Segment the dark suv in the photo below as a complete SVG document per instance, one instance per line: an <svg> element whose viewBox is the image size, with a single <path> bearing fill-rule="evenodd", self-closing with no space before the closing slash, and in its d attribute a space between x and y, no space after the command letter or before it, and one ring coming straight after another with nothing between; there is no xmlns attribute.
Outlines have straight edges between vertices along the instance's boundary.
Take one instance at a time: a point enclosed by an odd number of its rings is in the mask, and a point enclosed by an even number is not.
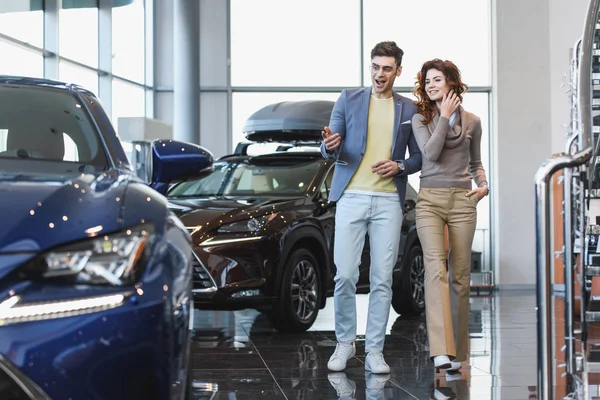
<svg viewBox="0 0 600 400"><path fill-rule="evenodd" d="M259 110L246 122L245 131L249 142L239 144L234 154L223 157L214 163L214 172L202 179L178 184L170 189L168 196L173 208L191 233L196 257L194 284L194 299L197 307L211 309L231 309L254 308L267 310L276 329L283 331L303 331L310 328L334 287L333 245L335 204L327 200L335 162L323 158L319 151L321 128L327 124L334 103L329 101L302 101L278 103ZM420 315L424 309L423 280L424 276L422 252L415 228L415 190L408 184L399 256L394 272L392 305L396 312L406 315ZM369 288L369 242L367 237L364 247L357 292L367 293ZM253 148L263 150L252 155ZM271 151L264 151L264 147L272 147Z"/></svg>

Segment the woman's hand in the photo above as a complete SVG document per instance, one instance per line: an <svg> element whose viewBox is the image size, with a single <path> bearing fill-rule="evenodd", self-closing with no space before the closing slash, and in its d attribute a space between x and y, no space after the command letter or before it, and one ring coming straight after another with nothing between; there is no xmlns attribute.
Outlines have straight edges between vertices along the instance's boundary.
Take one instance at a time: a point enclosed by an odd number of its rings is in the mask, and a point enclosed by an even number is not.
<svg viewBox="0 0 600 400"><path fill-rule="evenodd" d="M460 105L460 99L458 95L451 90L448 94L444 94L443 97L442 102L440 106L440 116L449 119L452 114Z"/></svg>
<svg viewBox="0 0 600 400"><path fill-rule="evenodd" d="M467 197L476 196L477 202L478 202L489 193L489 191L487 187L479 187L467 192L466 195Z"/></svg>

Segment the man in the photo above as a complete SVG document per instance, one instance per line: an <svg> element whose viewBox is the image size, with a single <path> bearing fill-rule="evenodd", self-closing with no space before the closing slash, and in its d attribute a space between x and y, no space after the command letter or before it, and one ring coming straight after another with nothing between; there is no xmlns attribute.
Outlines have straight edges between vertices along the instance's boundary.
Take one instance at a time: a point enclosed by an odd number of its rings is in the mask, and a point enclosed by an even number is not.
<svg viewBox="0 0 600 400"><path fill-rule="evenodd" d="M393 92L394 80L400 75L403 52L394 42L380 42L371 51L371 87L352 90L343 90L333 109L329 124L322 133L324 138L321 150L324 157L337 159L330 191L329 200L336 201L334 259L337 269L334 295L336 348L327 365L331 371L343 371L348 360L355 355L356 323L356 286L359 276L359 266L366 233L369 233L371 258L370 275L370 291L365 350L366 354L365 369L373 373L384 374L391 372L382 355L392 295L392 274L397 258L401 232L402 212L405 197L407 176L421 169L421 154L412 132L411 120L416 111L414 102ZM405 160L407 146L411 155Z"/></svg>

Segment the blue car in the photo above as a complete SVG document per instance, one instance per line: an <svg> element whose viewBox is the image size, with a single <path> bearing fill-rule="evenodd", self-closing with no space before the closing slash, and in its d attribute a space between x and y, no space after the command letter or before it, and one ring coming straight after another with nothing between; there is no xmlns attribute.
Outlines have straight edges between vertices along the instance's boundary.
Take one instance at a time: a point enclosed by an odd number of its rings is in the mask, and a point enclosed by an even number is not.
<svg viewBox="0 0 600 400"><path fill-rule="evenodd" d="M213 155L200 146L168 140L152 142L150 151L151 181L146 182L137 177L109 120L97 98L81 87L47 80L0 76L0 399L182 399L189 395L190 377L190 343L192 252L190 236L177 217L169 211L164 193L171 182L202 177L212 171Z"/></svg>

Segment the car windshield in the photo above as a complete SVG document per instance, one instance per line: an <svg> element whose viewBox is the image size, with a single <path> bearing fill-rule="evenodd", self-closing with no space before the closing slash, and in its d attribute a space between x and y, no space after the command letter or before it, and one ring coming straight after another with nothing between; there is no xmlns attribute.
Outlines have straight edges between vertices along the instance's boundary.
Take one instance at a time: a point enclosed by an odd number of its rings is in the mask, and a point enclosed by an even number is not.
<svg viewBox="0 0 600 400"><path fill-rule="evenodd" d="M248 160L225 160L214 163L214 171L209 175L201 179L182 183L172 188L168 194L169 197L177 198L188 197L228 196L250 196L259 195L282 196L291 196L304 194L310 185L321 163L313 159L301 159L273 160L258 162L252 158Z"/></svg>
<svg viewBox="0 0 600 400"><path fill-rule="evenodd" d="M95 169L104 169L109 165L98 133L78 99L68 91L49 87L18 86L20 85L0 85L0 171L9 171L15 173L84 171L91 167Z"/></svg>

